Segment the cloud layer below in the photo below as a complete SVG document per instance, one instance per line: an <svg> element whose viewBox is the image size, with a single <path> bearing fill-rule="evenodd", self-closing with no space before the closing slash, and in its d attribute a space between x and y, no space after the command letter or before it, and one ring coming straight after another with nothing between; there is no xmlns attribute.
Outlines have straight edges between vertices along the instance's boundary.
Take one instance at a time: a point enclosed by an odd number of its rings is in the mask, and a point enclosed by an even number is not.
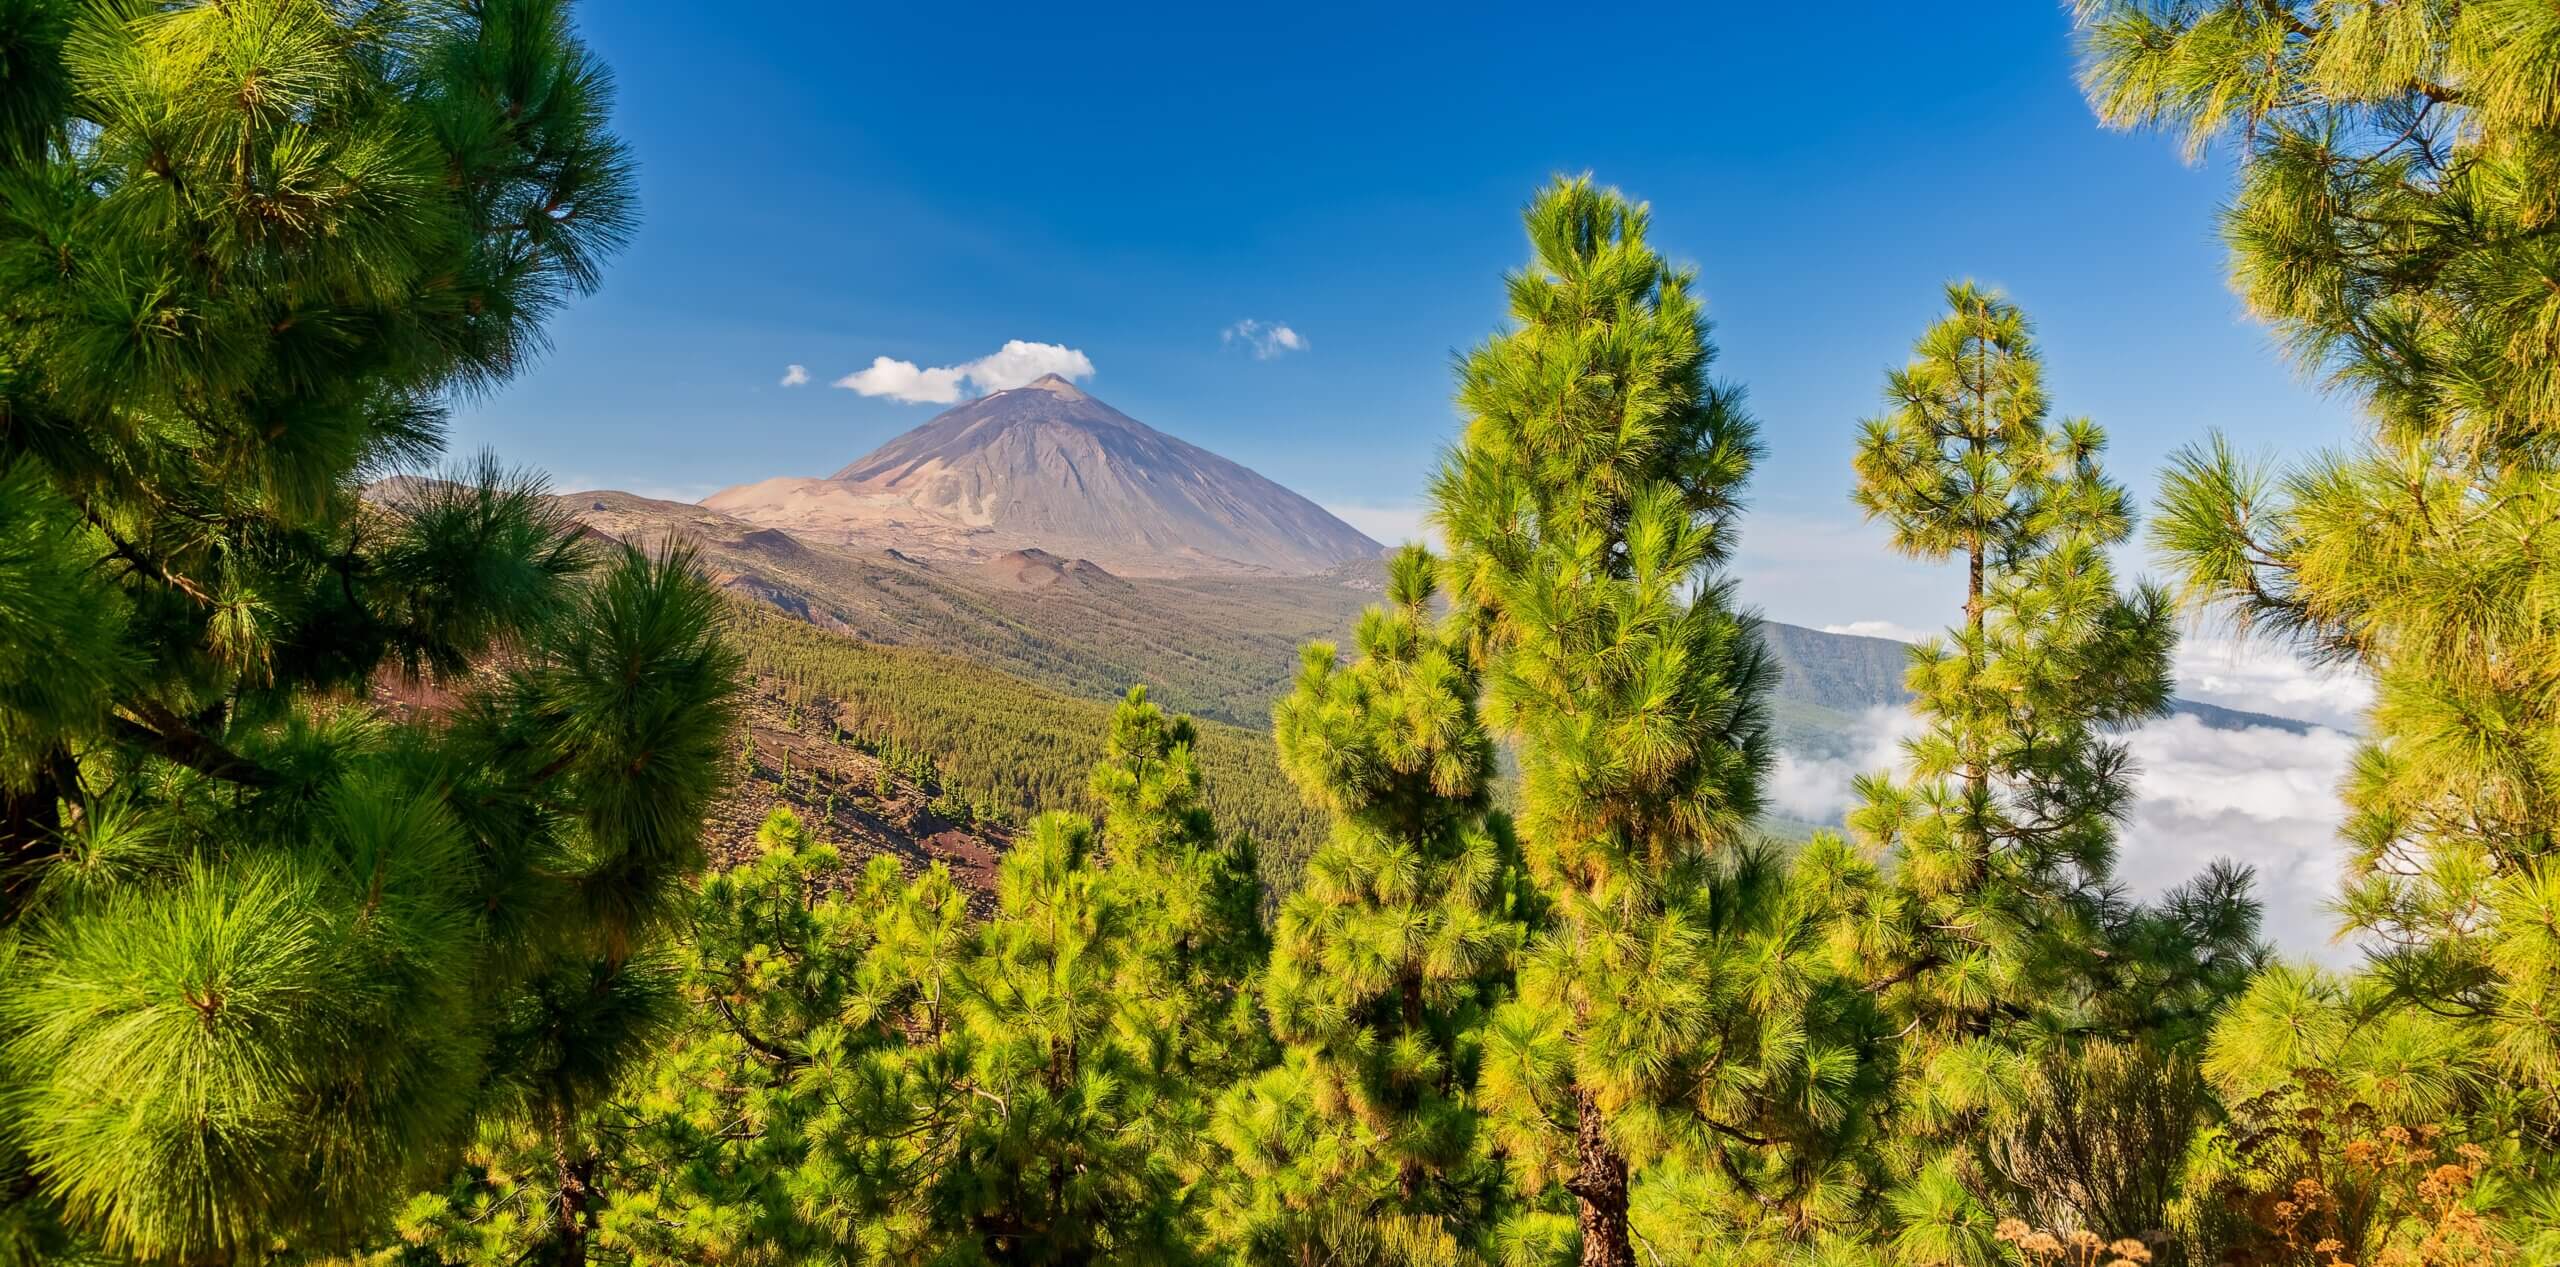
<svg viewBox="0 0 2560 1267"><path fill-rule="evenodd" d="M1820 626L1822 632L1863 637L1879 638L1915 644L1932 635L1926 631L1918 630L1889 621L1877 620L1861 620Z"/></svg>
<svg viewBox="0 0 2560 1267"><path fill-rule="evenodd" d="M1074 381L1089 378L1096 372L1092 360L1082 351L1061 345L1010 340L992 354L953 366L927 367L884 356L876 357L870 366L837 379L832 385L869 397L885 397L907 403L953 404L966 395L1012 390L1052 374Z"/></svg>
<svg viewBox="0 0 2560 1267"><path fill-rule="evenodd" d="M2182 638L2172 667L2181 697L2351 730L2360 728L2360 719L2373 700L2371 680L2356 671L2311 665L2282 649L2257 640L2245 640L2221 634L2203 634Z"/></svg>
<svg viewBox="0 0 2560 1267"><path fill-rule="evenodd" d="M2264 932L2284 954L2340 962L2351 960L2355 950L2331 939L2337 921L2328 908L2337 891L2346 852L2336 835L2342 813L2337 792L2357 743L2352 736L2326 727L2299 734L2272 728L2214 730L2188 715L2151 722L2125 739L2137 768L2133 810L2121 830L2117 874L2139 896L2153 896L2188 879L2220 857L2254 868L2257 895L2265 908ZM1902 743L1921 728L1907 708L1875 708L1865 713L1852 754L1835 758L1781 753L1769 785L1772 806L1792 819L1836 825L1851 806L1853 776L1904 768Z"/></svg>
<svg viewBox="0 0 2560 1267"><path fill-rule="evenodd" d="M2281 648L2220 634L2181 637L2171 667L2177 694L2183 698L2245 711L2267 714L2353 732L2372 700L2371 681L2355 671L2309 664ZM1820 625L1824 632L1914 643L1947 635L1945 630L1921 630L1882 619Z"/></svg>

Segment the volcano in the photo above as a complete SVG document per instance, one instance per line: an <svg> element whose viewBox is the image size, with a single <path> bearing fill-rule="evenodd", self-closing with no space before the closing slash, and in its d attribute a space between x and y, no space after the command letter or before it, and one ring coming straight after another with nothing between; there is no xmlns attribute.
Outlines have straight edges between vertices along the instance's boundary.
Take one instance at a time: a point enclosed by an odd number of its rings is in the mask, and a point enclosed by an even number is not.
<svg viewBox="0 0 2560 1267"><path fill-rule="evenodd" d="M1248 572L1307 575L1380 554L1381 546L1316 504L1245 467L1138 421L1055 375L950 408L824 479L780 478L729 488L702 500L705 507L812 540L895 549L924 558L989 559L1023 549L1088 560L1123 576L1167 576Z"/></svg>

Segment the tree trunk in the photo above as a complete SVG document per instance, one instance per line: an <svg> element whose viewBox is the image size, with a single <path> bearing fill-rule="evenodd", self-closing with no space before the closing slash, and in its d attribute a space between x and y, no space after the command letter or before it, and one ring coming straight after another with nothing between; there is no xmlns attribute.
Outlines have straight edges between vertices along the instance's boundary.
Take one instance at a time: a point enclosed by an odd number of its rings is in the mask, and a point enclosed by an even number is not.
<svg viewBox="0 0 2560 1267"><path fill-rule="evenodd" d="M38 760L33 787L23 791L0 790L0 927L14 922L48 867L61 853L63 821L62 801L78 792L78 769L67 750L57 747Z"/></svg>
<svg viewBox="0 0 2560 1267"><path fill-rule="evenodd" d="M1977 648L1985 627L1986 601L1986 577L1985 546L1977 538L1969 547L1969 570L1968 595L1965 610L1969 632L1973 635Z"/></svg>
<svg viewBox="0 0 2560 1267"><path fill-rule="evenodd" d="M556 1172L555 1227L541 1258L552 1267L583 1267L587 1260L587 1233L592 1214L592 1194L589 1183L594 1165L591 1159L572 1159L569 1114L564 1105L556 1102L552 1107L553 1156Z"/></svg>
<svg viewBox="0 0 2560 1267"><path fill-rule="evenodd" d="M1635 1267L1628 1220L1628 1171L1626 1162L1606 1140L1600 1108L1589 1090L1578 1090L1577 1173L1569 1189L1578 1197L1582 1246L1580 1262L1583 1267Z"/></svg>
<svg viewBox="0 0 2560 1267"><path fill-rule="evenodd" d="M1402 973L1399 992L1401 1033L1407 1037L1422 1031L1424 1020L1421 972L1409 965ZM1399 1195L1410 1206L1420 1194L1425 1177L1423 1165L1417 1158L1407 1157L1400 1163L1398 1185ZM1404 1103L1409 1104L1420 1098L1414 1089L1399 1085L1397 1089ZM1448 1077L1444 1068L1443 1083Z"/></svg>
<svg viewBox="0 0 2560 1267"><path fill-rule="evenodd" d="M1983 668L1983 642L1986 610L1985 555L1992 523L1977 516L1968 531L1969 569L1966 614L1969 636L1968 658L1977 680ZM1977 470L1997 425L1993 415L1988 370L1991 337L1986 310L1978 307L1974 314L1982 323L1975 340L1976 362L1973 389L1976 395L1977 421L1968 442L1974 462L1967 470ZM1978 761L1968 760L1965 771L1968 792L1978 799L1987 787L1987 773Z"/></svg>
<svg viewBox="0 0 2560 1267"><path fill-rule="evenodd" d="M1977 683L1984 666L1984 638L1986 625L1985 544L1977 533L1970 546L1968 595L1965 609L1970 637L1967 653ZM1978 759L1979 753L1968 752L1964 772L1969 794L1978 800L1985 794L1988 773Z"/></svg>

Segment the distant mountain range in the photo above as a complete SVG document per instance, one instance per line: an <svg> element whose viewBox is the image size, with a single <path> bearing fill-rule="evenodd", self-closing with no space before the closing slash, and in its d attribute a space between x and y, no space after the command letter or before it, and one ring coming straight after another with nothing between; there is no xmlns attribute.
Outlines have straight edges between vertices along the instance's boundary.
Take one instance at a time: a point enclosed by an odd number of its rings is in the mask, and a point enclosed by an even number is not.
<svg viewBox="0 0 2560 1267"><path fill-rule="evenodd" d="M608 491L572 494L562 501L594 531L641 542L690 538L728 589L811 624L869 642L940 649L1071 694L1104 699L1143 681L1172 707L1258 728L1295 673L1298 645L1316 638L1345 639L1359 610L1383 591L1379 545L1305 498L1238 464L1141 423L1055 375L949 409L824 479L780 478L734 487L688 505ZM1855 745L1872 709L1906 704L1907 647L1901 643L1767 621L1763 632L1782 669L1778 723L1790 748L1831 756ZM2309 729L2301 722L2182 700L2175 707L2216 728Z"/></svg>
<svg viewBox="0 0 2560 1267"><path fill-rule="evenodd" d="M1020 388L994 393L949 409L824 479L784 477L733 487L704 498L703 506L751 523L787 530L809 542L897 549L910 558L984 560L1027 550L1082 560L1122 575L1305 574L1379 556L1381 546L1305 498L1230 460L1145 425L1054 374Z"/></svg>
<svg viewBox="0 0 2560 1267"><path fill-rule="evenodd" d="M1298 645L1317 638L1345 641L1360 609L1382 597L1383 564L1367 557L1308 574L1213 572L1171 576L1172 560L1122 571L1035 546L987 554L928 557L897 546L825 544L702 506L602 491L566 495L563 506L597 532L647 545L675 537L693 541L723 586L812 625L872 643L922 647L956 654L1047 687L1090 698L1111 698L1133 683L1147 683L1167 705L1247 727L1267 727L1270 708L1295 674ZM1785 744L1808 755L1842 755L1861 744L1871 709L1906 704L1907 644L1764 620L1762 633L1781 668L1777 716ZM2175 708L2221 730L2263 726L2299 733L2306 723L2181 700Z"/></svg>

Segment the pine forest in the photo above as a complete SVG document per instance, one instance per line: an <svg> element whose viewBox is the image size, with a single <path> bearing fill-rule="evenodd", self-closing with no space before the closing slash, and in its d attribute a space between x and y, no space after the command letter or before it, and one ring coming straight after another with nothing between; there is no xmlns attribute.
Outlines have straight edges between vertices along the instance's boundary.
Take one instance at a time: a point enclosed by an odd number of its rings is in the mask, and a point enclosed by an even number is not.
<svg viewBox="0 0 2560 1267"><path fill-rule="evenodd" d="M1893 752L1834 788L1846 812L1811 822L1777 784L1801 706L1736 565L1780 430L1729 371L1695 266L1605 170L1522 190L1512 271L1482 276L1472 342L1435 369L1457 416L1420 498L1428 540L1387 551L1364 589L1262 567L1190 583L1105 553L812 555L735 504L595 500L453 443L458 409L511 392L633 246L649 178L617 121L635 112L566 0L0 0L0 1266L87 1265L1622 1267L2471 1267L2560 1262L2560 9L2547 0L2077 0L2065 8L2088 130L2168 137L2199 164L2138 177L2213 181L2231 301L2359 426L2335 449L2266 457L2237 420L2198 419L2162 471L2123 464L2074 397L2108 367L2070 364L2021 301L1948 259L1927 320L1848 366L1872 412L1829 419L1836 513L1926 572L1945 620L1892 664L1909 722ZM2277 946L2244 834L2168 886L2127 880L2144 726L2172 716L2180 641L2207 627L2372 682L2337 805L2336 959ZM1053 410L1097 409L1068 374L1021 389ZM1203 651L1147 681L1158 638Z"/></svg>

